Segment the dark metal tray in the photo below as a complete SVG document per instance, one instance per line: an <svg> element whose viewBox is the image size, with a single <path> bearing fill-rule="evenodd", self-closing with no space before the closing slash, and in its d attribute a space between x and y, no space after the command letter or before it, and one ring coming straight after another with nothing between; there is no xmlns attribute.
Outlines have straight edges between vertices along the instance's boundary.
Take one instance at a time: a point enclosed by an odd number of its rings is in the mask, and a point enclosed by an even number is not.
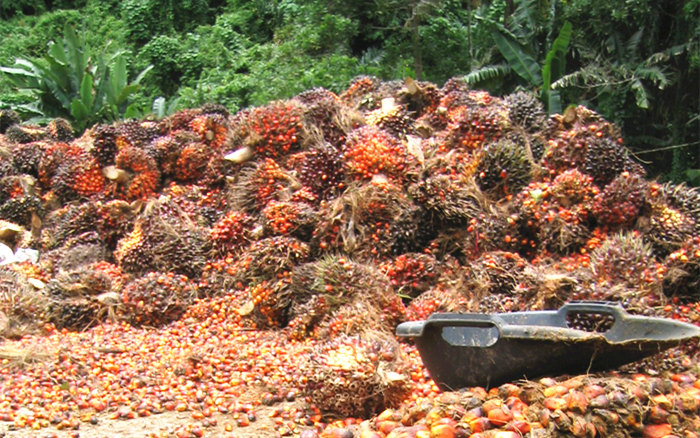
<svg viewBox="0 0 700 438"><path fill-rule="evenodd" d="M424 321L401 323L396 330L398 336L414 339L424 363L434 381L444 390L473 386L493 387L510 381L553 374L586 372L612 368L641 359L677 345L683 341L700 336L700 327L668 319L630 315L620 305L607 302L570 302L556 311L540 311L488 314L435 313ZM611 324L605 332L591 332L568 327L567 318L573 314L603 315L610 319Z"/></svg>

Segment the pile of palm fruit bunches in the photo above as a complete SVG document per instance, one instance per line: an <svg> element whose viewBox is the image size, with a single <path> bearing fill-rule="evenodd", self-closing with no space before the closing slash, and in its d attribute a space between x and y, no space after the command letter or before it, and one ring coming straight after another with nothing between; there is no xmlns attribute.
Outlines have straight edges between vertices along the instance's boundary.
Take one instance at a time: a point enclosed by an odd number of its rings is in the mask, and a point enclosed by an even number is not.
<svg viewBox="0 0 700 438"><path fill-rule="evenodd" d="M698 437L700 389L697 342L686 343L644 361L599 374L557 376L442 392L429 377L412 342L394 336L396 325L442 311L484 313L555 309L572 300L617 301L628 313L700 323L700 190L652 180L625 145L618 128L582 105L548 117L535 95L520 91L502 98L469 88L460 78L439 87L431 83L358 77L340 95L321 88L233 114L217 103L180 111L163 119L129 120L93 126L76 139L69 123L59 118L44 126L23 124L12 110L0 110L0 233L4 260L0 270L0 428L75 430L100 416L123 420L174 411L191 412L193 422L158 436L238 436L257 421L255 410L295 400L295 408L275 409L272 436L392 438L415 437ZM219 415L231 419L224 432Z"/></svg>

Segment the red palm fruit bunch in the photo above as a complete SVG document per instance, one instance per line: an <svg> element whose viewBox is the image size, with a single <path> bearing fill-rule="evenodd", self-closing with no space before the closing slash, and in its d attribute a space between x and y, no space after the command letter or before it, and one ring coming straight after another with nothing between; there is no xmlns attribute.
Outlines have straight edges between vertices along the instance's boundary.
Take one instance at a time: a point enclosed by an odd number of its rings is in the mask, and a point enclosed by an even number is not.
<svg viewBox="0 0 700 438"><path fill-rule="evenodd" d="M387 98L382 101L381 107L366 114L365 118L368 125L375 126L390 133L399 139L406 140L407 136L415 133L414 123L414 119L410 117L406 108L396 103L394 98Z"/></svg>
<svg viewBox="0 0 700 438"><path fill-rule="evenodd" d="M414 157L408 153L406 146L390 133L373 126L365 126L354 130L350 133L348 139L343 147L343 154L345 162L345 172L348 177L357 180L369 180L378 175L383 175L393 181L400 183L406 178L406 174L411 172L417 163Z"/></svg>
<svg viewBox="0 0 700 438"><path fill-rule="evenodd" d="M105 189L105 178L102 173L102 169L94 156L81 147L75 144L55 143L52 148L48 149L39 166L39 175L40 181L52 190L62 200L66 201L75 199L79 197L86 197L100 193Z"/></svg>
<svg viewBox="0 0 700 438"><path fill-rule="evenodd" d="M663 257L674 251L678 250L682 245L700 232L700 190L681 185L676 186L669 184L651 183L646 197L647 203L646 208L649 212L648 223L644 226L645 236L653 245L656 253Z"/></svg>
<svg viewBox="0 0 700 438"><path fill-rule="evenodd" d="M194 183L198 182L204 175L212 153L211 149L204 143L197 142L187 144L180 153L176 163L175 172L175 180L179 182L188 183L186 182Z"/></svg>
<svg viewBox="0 0 700 438"><path fill-rule="evenodd" d="M344 417L366 417L377 414L387 408L397 406L408 391L407 364L396 341L388 336L369 335L361 337L344 336L316 345L300 367L306 377L303 393L323 412Z"/></svg>
<svg viewBox="0 0 700 438"><path fill-rule="evenodd" d="M169 134L175 131L189 130L191 129L190 122L197 117L203 114L201 108L196 108L194 109L184 109L176 112L160 121L158 127L158 131L163 134Z"/></svg>
<svg viewBox="0 0 700 438"><path fill-rule="evenodd" d="M115 171L107 177L112 181L112 187L107 189L116 196L129 201L141 199L146 199L154 195L159 187L161 175L155 159L148 155L145 150L134 147L127 146L120 150L115 159Z"/></svg>
<svg viewBox="0 0 700 438"><path fill-rule="evenodd" d="M299 174L299 179L302 184L310 189L312 193L321 200L333 198L345 187L344 160L342 153L337 149L329 144L322 144L312 148L304 153L300 167Z"/></svg>
<svg viewBox="0 0 700 438"><path fill-rule="evenodd" d="M308 204L301 202L281 201L271 200L262 211L264 231L272 235L284 235L293 236L306 241L310 239L313 231L319 219L317 212Z"/></svg>
<svg viewBox="0 0 700 438"><path fill-rule="evenodd" d="M312 244L318 253L340 250L356 257L380 258L389 256L392 252L394 235L392 225L402 211L410 207L410 199L397 185L371 183L353 184L339 197L320 206L319 213L320 221L313 233Z"/></svg>
<svg viewBox="0 0 700 438"><path fill-rule="evenodd" d="M146 149L149 155L156 159L160 171L164 180L174 178L176 174L178 166L178 161L184 148L192 143L201 144L199 136L195 132L181 130L172 132L166 135L157 137L148 145Z"/></svg>
<svg viewBox="0 0 700 438"><path fill-rule="evenodd" d="M304 140L305 130L303 121L304 109L299 103L292 101L285 101L271 104L266 106L254 108L248 115L247 128L247 137L243 144L253 149L257 155L268 158L281 159L300 148Z"/></svg>
<svg viewBox="0 0 700 438"><path fill-rule="evenodd" d="M664 261L664 264L667 269L663 279L663 290L667 295L673 296L696 297L700 292L700 237L696 236L686 242L677 250L669 254Z"/></svg>
<svg viewBox="0 0 700 438"><path fill-rule="evenodd" d="M276 161L271 158L266 159L256 162L240 171L238 181L232 185L227 196L231 205L247 212L258 212L267 205L268 202L273 199L279 199L280 193L284 193L295 180L290 173L280 166Z"/></svg>
<svg viewBox="0 0 700 438"><path fill-rule="evenodd" d="M199 135L201 141L216 150L222 147L226 141L228 128L226 117L217 113L207 113L195 117L189 122L189 126L192 131Z"/></svg>
<svg viewBox="0 0 700 438"><path fill-rule="evenodd" d="M380 85L380 81L374 77L366 76L359 76L352 81L344 92L340 95L340 99L347 105L351 107L358 108L363 105L367 106L367 101L372 93L378 89Z"/></svg>
<svg viewBox="0 0 700 438"><path fill-rule="evenodd" d="M594 197L592 212L598 223L604 226L614 227L629 227L633 225L639 216L642 208L645 202L645 196L649 183L639 175L625 171L623 172Z"/></svg>
<svg viewBox="0 0 700 438"><path fill-rule="evenodd" d="M352 124L357 122L359 117L350 112L344 104L336 94L323 88L315 88L304 92L295 97L304 106L304 118L309 127L310 131L318 131L318 136L331 145L335 147L340 147L345 140L348 131L353 128Z"/></svg>
<svg viewBox="0 0 700 438"><path fill-rule="evenodd" d="M406 253L398 256L381 264L380 269L390 280L391 284L398 295L404 297L414 298L437 284L445 267L446 263L440 262L432 255L419 253Z"/></svg>
<svg viewBox="0 0 700 438"><path fill-rule="evenodd" d="M453 149L468 151L480 150L483 145L499 139L503 134L504 129L508 122L507 113L502 105L486 100L490 103L486 105L475 105L461 106L449 111L447 116L449 120L444 137L439 150L445 153Z"/></svg>
<svg viewBox="0 0 700 438"><path fill-rule="evenodd" d="M288 286L289 278L289 273L285 272L282 279L278 281L269 281L264 280L259 283L246 287L244 291L248 293L248 301L242 305L238 312L243 318L250 320L259 328L268 327L281 327L285 322L286 310L289 305L289 290Z"/></svg>
<svg viewBox="0 0 700 438"><path fill-rule="evenodd" d="M343 256L326 255L314 261L293 268L290 287L291 306L288 312L290 323L298 336L332 337L340 333L356 334L371 326L374 330L391 333L397 323L405 319L405 311L400 299L395 293L387 276L373 265L353 260Z"/></svg>
<svg viewBox="0 0 700 438"><path fill-rule="evenodd" d="M255 218L242 211L230 211L225 214L212 226L209 237L213 244L214 248L223 254L233 251L242 246L248 244L252 237L252 231L256 224Z"/></svg>
<svg viewBox="0 0 700 438"><path fill-rule="evenodd" d="M167 272L150 272L145 275L129 282L124 288L121 294L121 304L119 310L119 316L130 323L141 326L160 326L180 318L190 304L194 303L198 291L196 285L185 276Z"/></svg>

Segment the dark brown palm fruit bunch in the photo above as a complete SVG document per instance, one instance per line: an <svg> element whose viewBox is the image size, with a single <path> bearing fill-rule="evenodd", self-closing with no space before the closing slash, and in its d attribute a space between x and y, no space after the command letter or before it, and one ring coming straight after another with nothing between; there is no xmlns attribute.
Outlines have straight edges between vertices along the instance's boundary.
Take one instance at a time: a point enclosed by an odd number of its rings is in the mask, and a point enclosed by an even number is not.
<svg viewBox="0 0 700 438"><path fill-rule="evenodd" d="M4 317L5 321L0 324L0 336L6 339L17 339L28 334L41 333L41 327L46 320L46 312L49 301L44 291L34 286L37 284L25 273L15 268L14 264L0 266L0 312Z"/></svg>
<svg viewBox="0 0 700 438"><path fill-rule="evenodd" d="M118 150L117 145L117 130L114 125L101 124L93 127L91 131L91 135L93 139L93 145L90 151L101 167L113 165Z"/></svg>
<svg viewBox="0 0 700 438"><path fill-rule="evenodd" d="M239 171L238 180L231 186L228 192L229 203L233 208L245 211L249 213L259 213L261 209L265 207L270 200L281 200L288 191L292 185L298 184L294 176L271 158L254 162Z"/></svg>
<svg viewBox="0 0 700 438"><path fill-rule="evenodd" d="M300 182L307 187L317 196L319 200L325 200L334 198L343 190L345 182L344 165L344 158L341 152L333 146L326 143L322 143L312 148L305 153L301 164L298 177Z"/></svg>
<svg viewBox="0 0 700 438"><path fill-rule="evenodd" d="M377 103L372 97L372 93L377 91L381 82L376 78L368 76L359 76L351 81L348 87L339 97L345 104L353 108L374 108Z"/></svg>
<svg viewBox="0 0 700 438"><path fill-rule="evenodd" d="M145 150L129 146L120 149L115 158L115 171L113 176L107 176L111 181L107 191L117 197L129 201L144 199L151 197L155 194L160 185L161 176L155 159L148 155Z"/></svg>
<svg viewBox="0 0 700 438"><path fill-rule="evenodd" d="M198 225L170 198L162 197L146 204L134 223L134 230L118 241L114 256L120 268L126 272L136 274L143 274L149 271L169 271L195 278L200 275L205 265L210 246L206 229Z"/></svg>
<svg viewBox="0 0 700 438"><path fill-rule="evenodd" d="M97 232L93 231L86 231L72 237L65 241L55 249L41 253L40 266L48 272L57 273L61 271L72 270L77 269L83 266L105 259L107 254L107 248Z"/></svg>
<svg viewBox="0 0 700 438"><path fill-rule="evenodd" d="M388 277L375 266L341 256L331 255L324 255L312 262L302 264L293 269L290 284L291 305L288 311L289 325L299 336L327 337L342 333L358 333L370 327L375 330L391 333L397 323L406 316L400 298L396 295ZM307 314L310 300L318 310L323 304L322 313L318 312L310 319ZM354 314L348 315L341 308L348 306L355 309ZM343 328L337 328L333 326L342 322ZM343 313L342 318L338 318L337 312Z"/></svg>
<svg viewBox="0 0 700 438"><path fill-rule="evenodd" d="M700 237L695 237L685 243L677 250L668 255L663 263L666 268L663 278L663 290L666 295L671 296L696 297L700 292Z"/></svg>
<svg viewBox="0 0 700 438"><path fill-rule="evenodd" d="M340 251L359 258L370 257L386 257L392 253L393 241L392 224L402 211L410 207L410 201L401 188L390 183L375 184L371 182L362 184L353 184L340 196L322 205L319 210L320 221L313 234L312 245L316 252L321 253L328 251Z"/></svg>
<svg viewBox="0 0 700 438"><path fill-rule="evenodd" d="M286 312L290 302L289 273L285 272L280 281L270 281L264 280L260 282L246 287L243 292L247 294L247 300L239 309L239 315L245 320L250 320L256 328L278 328L286 325Z"/></svg>
<svg viewBox="0 0 700 438"><path fill-rule="evenodd" d="M348 132L353 128L353 125L359 123L360 119L359 113L352 112L347 108L336 94L323 88L314 88L298 95L295 99L302 103L304 108L304 118L312 136L314 130L318 131L318 136L322 138L323 142L327 142L335 148L339 148L345 140Z"/></svg>
<svg viewBox="0 0 700 438"><path fill-rule="evenodd" d="M222 216L211 228L209 238L212 242L214 248L222 255L236 250L242 246L248 244L252 238L252 232L256 225L255 218L242 211L229 211Z"/></svg>
<svg viewBox="0 0 700 438"><path fill-rule="evenodd" d="M460 285L456 287L452 284L448 282L442 282L422 293L417 297L410 301L406 308L407 321L418 321L427 319L432 313L441 312L468 312L469 305L468 298L461 292L462 286Z"/></svg>
<svg viewBox="0 0 700 438"><path fill-rule="evenodd" d="M598 223L605 226L613 227L630 227L635 223L641 212L645 202L645 194L647 193L649 182L643 179L640 175L624 171L611 182L599 193L595 197L593 201L592 212Z"/></svg>
<svg viewBox="0 0 700 438"><path fill-rule="evenodd" d="M21 173L37 177L39 173L39 166L45 149L47 149L51 146L45 142L32 142L18 145L11 150L12 160L15 168Z"/></svg>
<svg viewBox="0 0 700 438"><path fill-rule="evenodd" d="M364 337L352 337L345 336L322 343L317 344L300 367L306 377L303 392L322 412L347 417L365 418L397 405L408 391L407 365L397 342L389 337L368 336Z"/></svg>
<svg viewBox="0 0 700 438"><path fill-rule="evenodd" d="M81 331L101 323L100 316L101 305L97 301L88 297L71 297L58 300L54 299L50 301L46 311L48 322L54 324L57 328L75 331Z"/></svg>
<svg viewBox="0 0 700 438"><path fill-rule="evenodd" d="M589 253L590 259L588 267L596 283L609 285L624 284L630 288L643 289L648 289L651 284L658 282L656 264L654 260L652 248L637 231L625 231L611 235Z"/></svg>
<svg viewBox="0 0 700 438"><path fill-rule="evenodd" d="M300 239L306 241L310 240L319 218L315 209L307 203L301 202L271 200L261 212L263 219L263 228L264 232L270 235L279 235L292 236Z"/></svg>
<svg viewBox="0 0 700 438"><path fill-rule="evenodd" d="M526 150L521 146L509 140L499 140L484 147L478 156L478 163L475 173L475 180L480 189L496 200L517 193L530 181L532 172L532 163Z"/></svg>
<svg viewBox="0 0 700 438"><path fill-rule="evenodd" d="M15 111L8 109L2 109L0 112L0 134L5 134L8 128L14 125L20 124L21 120L19 116Z"/></svg>
<svg viewBox="0 0 700 438"><path fill-rule="evenodd" d="M190 131L181 130L172 132L166 135L155 138L146 148L149 155L155 158L164 180L174 178L176 173L179 159L184 148L193 143L197 144L201 144L199 136L195 133Z"/></svg>
<svg viewBox="0 0 700 438"><path fill-rule="evenodd" d="M446 263L438 261L433 255L421 253L405 253L385 262L380 265L380 269L389 279L393 288L399 296L403 297L414 298L436 285L440 279L443 272L442 271L448 268Z"/></svg>
<svg viewBox="0 0 700 438"><path fill-rule="evenodd" d="M45 129L37 125L25 125L15 124L8 127L5 132L5 136L10 142L19 143L28 143L41 140L46 137L46 133Z"/></svg>
<svg viewBox="0 0 700 438"><path fill-rule="evenodd" d="M414 202L426 210L430 218L430 222L437 228L465 225L482 211L481 205L483 200L483 195L475 184L465 178L455 175L437 173L428 176L409 186L408 191Z"/></svg>
<svg viewBox="0 0 700 438"><path fill-rule="evenodd" d="M523 128L527 132L531 134L541 131L546 128L547 117L541 102L534 93L526 92L516 92L505 97L504 99L508 109L508 114L512 123Z"/></svg>
<svg viewBox="0 0 700 438"><path fill-rule="evenodd" d="M622 138L614 139L603 137L600 140L591 142L586 149L582 170L593 177L594 183L603 188L621 173L626 170L629 160L628 151L622 144Z"/></svg>
<svg viewBox="0 0 700 438"><path fill-rule="evenodd" d="M149 272L143 276L135 279L125 285L121 295L121 304L119 308L119 316L132 324L142 326L160 326L181 318L188 306L192 304L197 296L198 292L196 284L189 280L188 277L170 272Z"/></svg>
<svg viewBox="0 0 700 438"><path fill-rule="evenodd" d="M158 125L151 121L128 120L115 125L116 132L116 136L115 140L118 150L128 147L143 148L155 138L159 135Z"/></svg>
<svg viewBox="0 0 700 438"><path fill-rule="evenodd" d="M397 92L397 97L400 104L407 109L408 113L416 120L426 114L433 113L438 108L440 101L440 90L435 84L428 82L407 79L403 88Z"/></svg>
<svg viewBox="0 0 700 438"><path fill-rule="evenodd" d="M71 124L67 120L60 118L56 118L49 122L46 128L48 135L52 140L62 142L71 142L75 138L73 128Z"/></svg>
<svg viewBox="0 0 700 438"><path fill-rule="evenodd" d="M224 116L218 113L207 113L196 117L191 120L189 125L191 130L199 135L201 141L215 150L220 149L224 144L227 138L228 125L226 116Z"/></svg>
<svg viewBox="0 0 700 438"><path fill-rule="evenodd" d="M460 78L451 78L439 89L437 97L437 104L432 107L432 111L427 111L418 119L416 124L419 131L428 135L434 131L439 131L445 129L450 121L449 112L464 104L469 91L468 83Z"/></svg>
<svg viewBox="0 0 700 438"><path fill-rule="evenodd" d="M301 148L305 139L306 131L304 124L304 107L296 101L283 101L252 109L248 114L246 127L247 135L242 144L252 149L258 157L281 159Z"/></svg>
<svg viewBox="0 0 700 438"><path fill-rule="evenodd" d="M43 202L39 197L33 194L28 194L24 195L14 196L3 201L0 205L0 218L14 223L29 229L33 228L33 222L42 217L44 213ZM0 184L3 182L0 179Z"/></svg>
<svg viewBox="0 0 700 438"><path fill-rule="evenodd" d="M462 290L469 303L470 311L488 313L518 311L523 309L526 300L525 294L520 284L520 278L529 263L518 254L505 251L484 252L479 258L471 262L467 269L467 278Z"/></svg>
<svg viewBox="0 0 700 438"><path fill-rule="evenodd" d="M691 218L695 223L697 232L700 232L700 189L696 187L690 187L684 184L675 184L666 183L658 186L658 189L652 188L652 190L658 190L658 195L653 195L652 198L657 198L659 194L666 203L682 212Z"/></svg>
<svg viewBox="0 0 700 438"><path fill-rule="evenodd" d="M389 232L391 244L390 253L396 255L424 250L428 247L430 242L437 237L437 230L433 227L434 223L427 210L417 205L408 205L407 208L402 209L391 223Z"/></svg>
<svg viewBox="0 0 700 438"><path fill-rule="evenodd" d="M365 118L368 125L375 126L390 133L400 139L405 140L407 136L415 133L414 124L414 119L408 113L406 108L396 103L394 98L386 98L382 103L381 107L366 114Z"/></svg>
<svg viewBox="0 0 700 438"><path fill-rule="evenodd" d="M417 163L414 157L408 153L406 146L396 137L385 131L373 126L364 126L350 132L348 139L342 149L347 177L356 180L369 180L378 175L382 175L393 181L402 182Z"/></svg>
<svg viewBox="0 0 700 438"><path fill-rule="evenodd" d="M59 209L49 212L46 216L43 224L42 235L42 250L46 251L58 248L64 244L67 240L100 227L100 211L96 203L89 202L85 203L70 203L65 205Z"/></svg>
<svg viewBox="0 0 700 438"><path fill-rule="evenodd" d="M230 114L229 110L224 105L212 102L210 102L202 105L199 109L203 115L204 114L219 115L225 118L228 118Z"/></svg>

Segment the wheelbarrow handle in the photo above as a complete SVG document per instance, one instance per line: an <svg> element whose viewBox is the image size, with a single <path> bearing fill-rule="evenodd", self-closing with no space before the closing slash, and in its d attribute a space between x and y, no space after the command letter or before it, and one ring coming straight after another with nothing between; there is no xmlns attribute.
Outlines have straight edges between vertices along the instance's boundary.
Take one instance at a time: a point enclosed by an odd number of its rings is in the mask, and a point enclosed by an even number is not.
<svg viewBox="0 0 700 438"><path fill-rule="evenodd" d="M428 326L443 327L495 327L500 331L502 323L499 318L492 315L450 313L437 313L430 316L427 320L406 322L399 324L396 331L397 336L404 337L420 337Z"/></svg>
<svg viewBox="0 0 700 438"><path fill-rule="evenodd" d="M570 302L563 305L557 312L561 318L565 318L568 314L577 312L582 313L606 314L614 316L616 320L620 319L621 321L630 315L624 310L620 304L614 302L604 301L583 301L581 302Z"/></svg>

